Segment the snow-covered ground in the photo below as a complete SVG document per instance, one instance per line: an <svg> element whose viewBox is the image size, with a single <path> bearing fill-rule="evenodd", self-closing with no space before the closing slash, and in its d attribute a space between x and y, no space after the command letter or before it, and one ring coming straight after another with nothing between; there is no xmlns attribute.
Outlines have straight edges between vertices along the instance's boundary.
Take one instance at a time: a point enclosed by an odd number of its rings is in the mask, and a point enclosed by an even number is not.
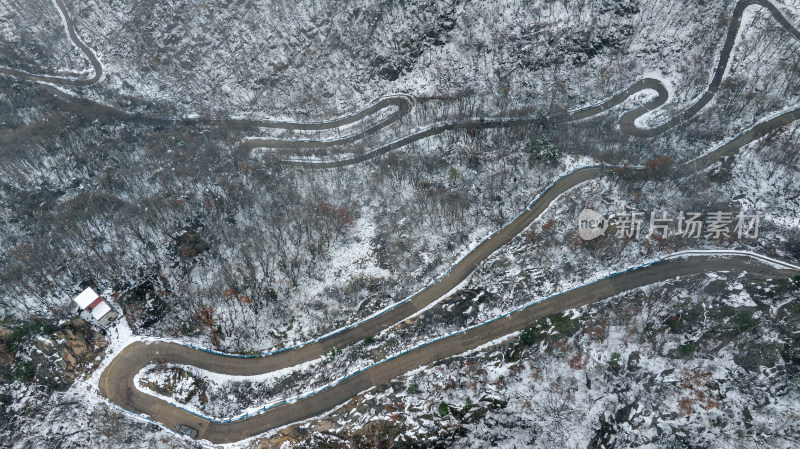
<svg viewBox="0 0 800 449"><path fill-rule="evenodd" d="M101 57L106 77L90 87L57 87L71 96L174 120L159 122L116 121L90 115L68 102L53 105L51 92L4 78L0 91L0 124L4 125L0 199L3 206L0 267L3 314L12 326L31 316L72 316L71 296L81 280L95 283L124 307L133 330L124 321L109 331L110 346L99 369L61 393L34 386L8 383L14 419L14 444L81 445L83 433L96 432L100 446L166 446L177 442L170 432L136 421L97 397L97 378L112 357L133 341L172 340L225 351L258 352L300 344L362 319L418 291L523 208L555 178L578 167L598 163L639 164L663 154L682 162L704 153L765 118L798 105L800 90L795 61L800 45L757 6L748 7L720 92L692 121L651 140L619 135L619 114L652 98L647 91L602 115L567 125L547 123L512 129L441 133L355 167L320 171L283 167L268 158L238 151L240 142L252 137L335 139L387 117L388 109L345 129L288 134L261 129L224 129L182 122L179 118L269 118L291 121L325 120L357 111L386 95L404 92L420 97L410 115L351 149L351 155L437 123L472 117L545 116L603 101L643 77L658 78L669 90L670 102L639 120L641 127L661 124L699 97L708 84L733 6L732 2L664 2L655 0L598 2L373 2L359 0L332 5L313 1L268 6L253 1L219 3L67 2L80 36ZM192 401L184 407L226 418L317 388L380 359L596 278L685 249L744 249L790 260L800 255L796 124L745 147L735 158L686 179L643 180L611 177L588 182L565 195L510 244L486 261L460 288L477 291L475 298L456 294L427 308L415 324L377 336L375 345L357 345L314 365L252 379L229 379L198 372L219 397L232 383L270 385L295 375L305 381L279 394L265 391L224 408ZM624 399L612 380L596 391L582 388L617 351L625 361L633 350L623 349L638 334L613 327L606 346L583 342L588 370L566 373L567 359L530 360L519 368L480 359L485 375L468 372L494 394L531 400L511 404L509 414L537 416L566 393L575 419L519 422L514 424L564 445L586 446L602 415L632 397L649 398L635 382ZM763 211L761 235L757 240L711 241L600 240L583 246L577 238L576 216L587 205L605 212L696 209ZM91 66L69 40L54 4L44 0L34 3L0 2L0 65L45 74L87 73ZM434 423L439 400L400 393L409 434ZM646 432L622 425L618 430L632 446L658 434L651 407L643 400L629 410L652 425ZM716 382L735 369L732 352L689 367ZM720 304L745 309L759 303L746 291L747 279L736 279ZM449 379L438 367L407 374L403 380L424 386ZM714 406L707 415L689 423L691 436L710 442ZM662 372L671 363L645 346L639 349L650 373ZM553 163L532 157L532 148L542 142L556 146L561 154ZM774 1L792 23L800 21L800 2ZM760 392L731 390L731 400L744 403ZM677 338L662 342L664 351L676 350L684 341ZM463 405L468 393L461 389L446 400ZM784 422L755 414L754 426ZM661 379L669 386L681 381L680 370ZM142 424L153 431L148 444L140 441ZM682 413L677 402L666 404L665 413ZM474 424L481 434L492 435L489 424ZM384 400L381 392L369 392L365 400ZM51 436L34 425L47 419ZM790 300L768 306L777 314ZM372 416L389 420L393 413L385 410ZM211 309L211 324L197 319ZM516 388L500 380L520 377ZM512 444L524 445L528 436L518 435ZM310 153L304 160L330 160ZM680 292L698 300L699 291Z"/></svg>

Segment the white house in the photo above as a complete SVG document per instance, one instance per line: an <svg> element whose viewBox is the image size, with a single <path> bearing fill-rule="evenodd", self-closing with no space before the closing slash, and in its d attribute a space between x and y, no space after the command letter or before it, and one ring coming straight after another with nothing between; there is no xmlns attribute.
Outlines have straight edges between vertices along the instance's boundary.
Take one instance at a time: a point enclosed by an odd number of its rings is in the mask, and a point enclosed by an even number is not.
<svg viewBox="0 0 800 449"><path fill-rule="evenodd" d="M95 320L97 320L100 325L106 326L118 317L118 313L112 309L110 305L91 288L88 288L74 298L74 302L81 308L90 313Z"/></svg>

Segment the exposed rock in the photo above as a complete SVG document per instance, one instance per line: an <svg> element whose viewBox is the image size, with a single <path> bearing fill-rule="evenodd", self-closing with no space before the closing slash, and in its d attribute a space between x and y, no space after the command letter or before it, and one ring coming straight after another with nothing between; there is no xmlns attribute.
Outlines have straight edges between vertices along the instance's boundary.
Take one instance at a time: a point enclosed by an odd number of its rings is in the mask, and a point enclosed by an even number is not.
<svg viewBox="0 0 800 449"><path fill-rule="evenodd" d="M294 444L306 438L308 433L298 425L292 425L282 429L275 435L259 441L253 446L253 449L269 449L279 447L283 447L284 443Z"/></svg>
<svg viewBox="0 0 800 449"><path fill-rule="evenodd" d="M27 380L58 390L67 389L77 376L90 371L96 367L100 360L99 356L108 345L102 333L96 331L83 319L78 318L50 330L24 337L17 345L16 351L11 351L6 344L0 345L0 360L10 368L6 370L0 370L0 381L10 381L10 374L24 361L30 364L31 377Z"/></svg>
<svg viewBox="0 0 800 449"><path fill-rule="evenodd" d="M46 354L53 354L56 344L52 339L44 338L38 338L34 344L36 348Z"/></svg>
<svg viewBox="0 0 800 449"><path fill-rule="evenodd" d="M91 328L88 322L83 319L83 318L78 317L76 318L70 322L70 325L78 329L86 330Z"/></svg>
<svg viewBox="0 0 800 449"><path fill-rule="evenodd" d="M64 340L65 349L78 357L80 357L89 351L89 345L83 333L78 330L78 333L68 328L56 334L56 337Z"/></svg>
<svg viewBox="0 0 800 449"><path fill-rule="evenodd" d="M369 422L351 436L351 441L356 442L356 447L385 448L394 447L392 443L396 437L404 431L405 427L401 424L395 423L385 420L378 420Z"/></svg>
<svg viewBox="0 0 800 449"><path fill-rule="evenodd" d="M63 370L70 371L74 370L77 363L77 360L66 348L60 352L61 359L58 363Z"/></svg>
<svg viewBox="0 0 800 449"><path fill-rule="evenodd" d="M501 398L496 397L492 396L484 396L478 401L483 403L487 403L489 409L494 410L504 409L508 405L508 401Z"/></svg>
<svg viewBox="0 0 800 449"><path fill-rule="evenodd" d="M372 349L369 351L371 358L375 361L379 361L385 358L385 356L386 356L384 352L378 349Z"/></svg>
<svg viewBox="0 0 800 449"><path fill-rule="evenodd" d="M100 333L95 331L92 335L91 343L97 348L102 349L106 348L108 346L108 342L105 338L105 336Z"/></svg>

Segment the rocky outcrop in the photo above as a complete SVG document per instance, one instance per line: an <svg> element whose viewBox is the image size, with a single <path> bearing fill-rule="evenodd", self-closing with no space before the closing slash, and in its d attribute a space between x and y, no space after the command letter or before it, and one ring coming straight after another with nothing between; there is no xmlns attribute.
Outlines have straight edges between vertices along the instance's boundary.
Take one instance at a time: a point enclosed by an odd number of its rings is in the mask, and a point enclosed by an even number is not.
<svg viewBox="0 0 800 449"><path fill-rule="evenodd" d="M93 329L91 325L81 318L77 318L60 326L59 330L48 336L39 335L34 337L33 346L28 352L30 360L35 368L35 382L48 385L58 390L65 389L73 382L76 377L93 370L98 364L107 345L104 335Z"/></svg>
<svg viewBox="0 0 800 449"><path fill-rule="evenodd" d="M61 343L59 353L61 359L58 363L63 369L72 370L77 366L79 360L83 360L88 355L94 352L94 347L99 345L105 347L105 341L99 333L91 330L81 318L72 322L74 327L67 327L56 333L56 337Z"/></svg>
<svg viewBox="0 0 800 449"><path fill-rule="evenodd" d="M83 319L77 318L69 323L60 331L55 334L58 344L58 354L61 358L57 363L60 368L68 373L75 374L79 374L85 371L89 366L84 365L94 365L91 361L104 351L107 346L107 342L102 334L94 329Z"/></svg>

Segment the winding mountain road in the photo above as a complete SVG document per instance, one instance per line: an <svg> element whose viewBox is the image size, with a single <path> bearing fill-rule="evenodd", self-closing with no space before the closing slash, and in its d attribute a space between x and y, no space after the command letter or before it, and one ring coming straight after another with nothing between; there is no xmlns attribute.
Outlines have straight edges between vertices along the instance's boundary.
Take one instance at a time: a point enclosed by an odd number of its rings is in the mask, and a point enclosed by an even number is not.
<svg viewBox="0 0 800 449"><path fill-rule="evenodd" d="M102 65L92 49L86 45L78 35L75 29L75 20L70 18L63 0L53 0L57 7L69 37L75 46L79 48L84 55L88 58L93 68L93 76L86 78L69 77L54 75L47 75L33 74L23 70L4 67L0 67L0 74L37 82L84 86L93 84L97 82L102 78L103 72Z"/></svg>
<svg viewBox="0 0 800 449"><path fill-rule="evenodd" d="M461 353L525 328L535 319L597 301L631 289L682 276L711 272L747 272L753 276L772 278L791 276L800 273L795 268L780 267L746 255L694 255L683 259L663 260L612 276L513 311L507 315L431 342L366 368L322 390L291 402L282 402L253 415L224 422L195 415L139 390L134 386L134 376L156 358L230 375L254 375L289 367L318 358L334 347L341 348L360 341L366 335L374 335L416 313L445 295L468 277L475 267L521 232L559 196L573 187L604 174L606 167L594 166L579 169L555 181L520 214L480 244L430 285L416 294L365 320L326 336L292 348L249 358L213 353L174 343L132 343L113 359L100 377L100 390L110 401L131 412L146 415L170 428L177 424L187 424L200 430L198 437L216 443L235 442L287 424L309 418L331 409L360 393L417 367ZM654 89L658 95L647 103L624 114L621 119L622 131L631 135L651 137L688 120L710 101L720 84L746 7L753 5L763 6L796 37L800 35L771 4L762 0L746 0L738 3L714 74L706 92L678 116L655 128L639 128L635 119L665 104L668 92L658 80L643 79L601 104L565 114L563 120L577 120L593 116L620 104L632 95L647 89ZM677 167L683 174L701 170L773 130L800 118L800 107L759 122L722 145ZM492 120L470 120L436 125L350 159L308 164L315 167L338 167L360 162L446 130L514 126L530 123L532 117ZM354 123L386 107L397 107L394 113L361 132L347 137L347 142L353 142L401 118L413 104L407 97L393 97L353 115L325 124L329 129L338 123ZM277 139L257 139L246 143L250 149L265 145L289 149L304 146L323 148L336 142L285 141ZM314 124L305 124L303 129L317 129Z"/></svg>
<svg viewBox="0 0 800 449"><path fill-rule="evenodd" d="M97 104L92 107L98 112L120 120L139 120L152 122L179 121L188 124L202 124L238 128L266 128L290 130L319 131L335 129L353 125L360 121L367 121L366 126L342 137L327 140L262 138L258 137L246 138L239 147L245 151L268 147L281 156L304 149L331 149L330 160L284 159L284 164L312 168L339 168L363 162L423 139L451 130L485 129L526 126L540 119L533 116L459 120L434 124L357 155L341 157L348 150L343 146L355 143L384 129L410 113L416 103L413 95L397 94L380 99L375 103L355 113L331 120L304 122L261 119L226 119L163 117L125 111L106 105ZM659 79L644 78L599 104L552 116L551 121L565 123L589 118L608 111L640 92L651 90L657 94L643 105L626 112L620 118L620 131L628 135L642 137L655 137L672 128L688 121L710 102L718 91L725 73L739 32L744 11L751 6L764 7L776 22L796 39L800 40L800 32L769 0L740 0L735 5L718 60L707 88L692 104L667 121L653 128L640 127L636 122L642 116L664 105L669 100L669 92ZM89 78L72 78L50 75L37 75L16 69L0 67L0 74L48 84L88 85L96 83L102 78L103 68L94 51L82 41L75 30L75 19L71 19L62 0L54 0L70 38L90 61L94 69L94 75ZM798 118L800 108L796 108L754 125L747 131L761 136ZM367 119L385 109L395 109L385 117L370 124ZM56 89L49 89L57 96L69 98L67 94Z"/></svg>
<svg viewBox="0 0 800 449"><path fill-rule="evenodd" d="M418 367L470 350L524 328L537 318L594 302L637 287L681 276L717 271L747 272L752 275L772 278L785 277L800 274L800 270L788 267L779 268L747 255L694 255L685 260L664 260L610 277L514 311L506 317L488 322L435 341L369 367L323 390L293 402L282 402L254 415L235 420L221 421L195 415L153 396L140 392L134 385L134 376L155 359L166 359L171 363L193 366L213 372L232 375L255 375L289 367L316 359L333 348L342 348L362 340L365 335L375 335L425 308L460 284L479 264L521 232L562 194L573 187L604 174L609 169L602 166L592 166L579 169L558 179L546 189L520 214L482 242L444 274L418 293L367 319L333 333L298 346L254 357L243 357L214 353L179 344L164 342L131 344L115 357L101 375L100 391L109 400L130 412L147 415L170 428L176 424L186 424L199 429L199 437L215 443L235 442L289 423L306 419L333 408L359 393ZM759 137L765 131L754 128L704 156L680 165L678 169L684 171L698 163L702 169Z"/></svg>
<svg viewBox="0 0 800 449"><path fill-rule="evenodd" d="M711 101L719 89L741 26L744 11L751 6L761 6L771 14L772 18L796 39L800 40L800 30L794 27L773 4L766 0L740 0L734 8L725 39L710 81L704 93L689 106L667 121L653 128L640 127L636 122L642 116L664 105L669 100L669 92L661 81L653 78L643 78L602 103L551 117L554 122L566 123L589 118L607 111L640 92L651 90L657 94L644 104L623 114L620 119L620 129L623 134L639 137L655 137L674 127L687 122ZM446 131L527 126L537 121L538 117L527 116L514 118L474 119L447 122L433 125L355 156L336 158L336 153L341 154L347 150L342 148L335 149L331 160L312 160L292 159L284 161L292 165L313 168L337 168L360 163L423 139ZM332 148L352 143L355 139L344 139L321 142L272 139L246 141L244 147L249 150L262 147L276 149L285 154L286 150ZM760 123L753 127L766 132L789 123L797 118L800 107L784 114L781 119L773 119ZM361 137L377 132L383 126L375 126Z"/></svg>
<svg viewBox="0 0 800 449"><path fill-rule="evenodd" d="M100 388L104 395L119 406L135 413L146 414L170 428L177 424L185 424L199 429L198 437L218 444L236 442L278 427L313 417L337 406L361 392L385 383L412 369L471 350L525 328L536 319L601 300L631 289L684 276L712 272L740 273L745 271L751 276L766 278L777 278L800 274L797 270L778 268L747 256L714 257L710 256L694 256L683 260L667 260L616 275L551 297L546 300L516 310L507 315L434 341L371 366L348 377L328 388L292 402L283 402L269 408L258 414L241 419L223 422L200 417L140 391L134 387L133 376L156 358L166 359L171 363L194 366L220 373L238 375L258 374L298 363L318 353L318 346L311 344L297 350L286 352L292 357L280 359L271 356L260 358L241 358L211 353L172 343L133 343L115 357L103 373L100 382Z"/></svg>
<svg viewBox="0 0 800 449"><path fill-rule="evenodd" d="M418 312L441 298L467 278L479 264L521 232L562 194L574 187L604 174L608 168L593 166L579 169L555 181L516 217L481 243L431 284L416 294L365 320L326 336L292 348L249 358L213 353L174 343L161 342L131 344L114 357L101 375L99 386L101 392L108 400L133 413L146 415L171 429L176 424L187 424L200 430L198 437L216 443L235 442L287 424L309 418L331 409L371 387L382 384L410 370L475 348L525 328L535 319L607 298L628 290L677 277L709 272L747 272L752 276L775 278L797 275L800 271L786 266L781 267L747 255L694 255L681 259L663 260L615 275L520 308L504 316L433 341L359 371L327 388L292 402L283 402L254 415L224 422L197 416L134 388L134 375L157 358L230 375L254 375L289 367L318 358L334 347L345 347L384 330ZM800 39L800 34L771 3L765 0L742 0L737 3L713 76L705 92L688 107L668 121L654 128L642 128L635 123L638 118L666 103L669 93L660 81L650 78L642 79L601 104L566 113L552 118L566 122L592 117L620 104L633 95L644 90L654 90L657 95L645 104L623 114L620 120L621 132L634 136L652 137L688 121L712 100L719 87L739 30L744 10L753 4L766 8L776 20L796 38ZM385 98L359 112L331 121L302 123L264 120L232 119L221 120L193 119L188 121L294 130L327 130L367 122L365 127L342 138L329 140L288 140L268 138L247 139L242 145L247 150L266 147L282 150L334 148L359 141L401 119L413 109L415 99L405 94ZM483 120L467 120L436 124L357 156L331 161L290 161L295 165L323 168L341 167L362 162L427 137L449 130L512 127L532 123L534 116ZM703 169L780 126L784 126L800 118L800 108L795 108L758 123L722 145L677 167L683 174ZM91 62L95 74L88 79L33 74L11 68L0 68L0 73L37 82L88 85L98 82L102 76L102 66L92 50L79 37L62 1L55 0L70 38ZM394 110L381 119L370 121L370 117L389 108ZM127 117L140 117L136 114L119 113Z"/></svg>

